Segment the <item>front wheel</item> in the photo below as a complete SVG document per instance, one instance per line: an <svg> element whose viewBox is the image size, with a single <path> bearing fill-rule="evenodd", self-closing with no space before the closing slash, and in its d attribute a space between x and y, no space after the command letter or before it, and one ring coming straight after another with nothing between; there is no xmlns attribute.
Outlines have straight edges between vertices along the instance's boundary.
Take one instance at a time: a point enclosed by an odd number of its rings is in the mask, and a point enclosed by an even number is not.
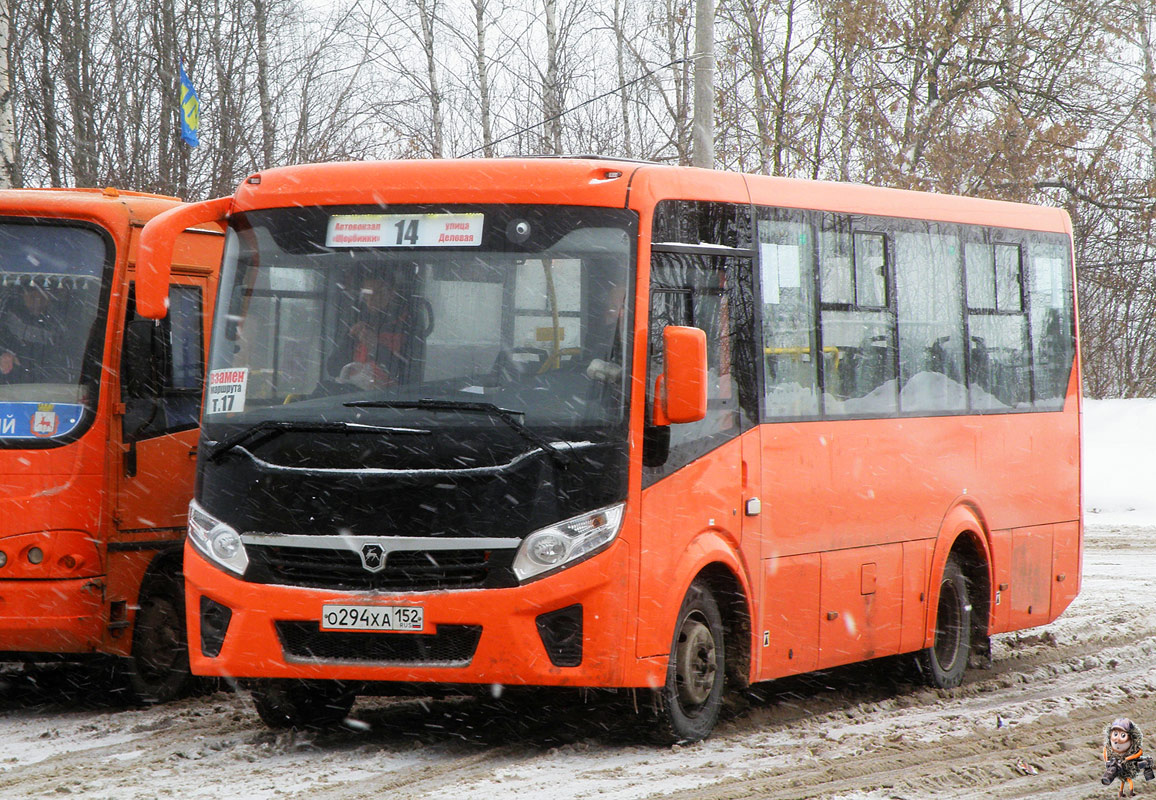
<svg viewBox="0 0 1156 800"><path fill-rule="evenodd" d="M952 688L960 685L967 667L971 646L972 620L972 607L966 578L956 559L951 556L946 563L941 581L937 609L935 635L932 646L919 654L919 665L929 685L940 688Z"/></svg>
<svg viewBox="0 0 1156 800"><path fill-rule="evenodd" d="M669 743L698 741L709 735L717 721L722 707L725 679L725 651L724 628L717 602L707 585L701 581L694 581L687 592L677 618L665 685L659 690L656 700L658 739Z"/></svg>
<svg viewBox="0 0 1156 800"><path fill-rule="evenodd" d="M346 683L334 681L261 680L253 683L251 693L259 716L270 728L319 728L333 726L346 718L356 698L356 691Z"/></svg>

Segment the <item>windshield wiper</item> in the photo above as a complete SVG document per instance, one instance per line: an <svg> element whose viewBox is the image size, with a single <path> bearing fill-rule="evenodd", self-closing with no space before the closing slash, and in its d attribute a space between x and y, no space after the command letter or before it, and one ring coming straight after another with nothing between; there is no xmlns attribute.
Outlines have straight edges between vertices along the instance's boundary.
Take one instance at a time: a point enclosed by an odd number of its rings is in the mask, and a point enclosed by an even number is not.
<svg viewBox="0 0 1156 800"><path fill-rule="evenodd" d="M525 440L541 450L559 466L566 467L570 461L569 457L555 447L553 442L535 433L515 417L524 416L525 412L511 409L502 408L492 403L485 402L444 400L425 398L417 401L363 400L346 402L343 406L357 408L376 408L409 409L436 411L458 411L483 413L499 419Z"/></svg>
<svg viewBox="0 0 1156 800"><path fill-rule="evenodd" d="M425 435L430 434L430 430L411 428L371 425L347 422L331 422L325 423L276 420L265 420L214 443L207 452L206 459L214 461L226 452L244 443L255 445L289 432L316 433L339 433L346 434L365 433Z"/></svg>

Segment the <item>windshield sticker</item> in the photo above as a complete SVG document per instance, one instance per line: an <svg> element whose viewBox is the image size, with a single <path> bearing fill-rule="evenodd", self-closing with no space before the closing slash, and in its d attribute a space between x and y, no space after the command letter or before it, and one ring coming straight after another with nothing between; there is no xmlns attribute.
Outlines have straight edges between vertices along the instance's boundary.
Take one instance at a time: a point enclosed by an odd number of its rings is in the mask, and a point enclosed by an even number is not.
<svg viewBox="0 0 1156 800"><path fill-rule="evenodd" d="M478 213L461 214L367 215L335 215L330 218L326 238L326 247L374 248L441 247L477 247L481 245L484 214Z"/></svg>
<svg viewBox="0 0 1156 800"><path fill-rule="evenodd" d="M208 403L207 413L211 414L237 412L244 411L249 370L245 367L213 370L209 372Z"/></svg>
<svg viewBox="0 0 1156 800"><path fill-rule="evenodd" d="M84 408L81 404L26 402L0 402L0 438L23 439L46 438L67 435L76 429L80 424Z"/></svg>

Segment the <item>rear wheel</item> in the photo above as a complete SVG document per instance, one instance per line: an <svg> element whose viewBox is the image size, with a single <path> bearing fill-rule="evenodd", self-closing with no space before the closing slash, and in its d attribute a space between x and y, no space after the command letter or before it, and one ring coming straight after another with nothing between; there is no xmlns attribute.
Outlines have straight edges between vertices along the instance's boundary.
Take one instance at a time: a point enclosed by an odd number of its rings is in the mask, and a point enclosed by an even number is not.
<svg viewBox="0 0 1156 800"><path fill-rule="evenodd" d="M971 647L972 609L966 578L956 558L952 556L947 561L941 581L937 608L934 644L920 653L919 660L921 671L930 685L941 688L952 688L960 685L967 667Z"/></svg>
<svg viewBox="0 0 1156 800"><path fill-rule="evenodd" d="M261 680L255 682L249 687L259 716L270 728L317 728L333 726L346 718L356 698L356 691L348 684L336 681Z"/></svg>
<svg viewBox="0 0 1156 800"><path fill-rule="evenodd" d="M132 700L144 704L168 702L181 696L189 689L193 678L190 673L186 633L183 585L180 575L150 582L142 592L135 618L130 658L122 665L122 681Z"/></svg>
<svg viewBox="0 0 1156 800"><path fill-rule="evenodd" d="M722 708L725 679L725 653L724 628L717 602L705 582L695 581L688 590L677 618L665 685L659 691L656 699L658 739L665 742L692 742L705 738L715 726Z"/></svg>

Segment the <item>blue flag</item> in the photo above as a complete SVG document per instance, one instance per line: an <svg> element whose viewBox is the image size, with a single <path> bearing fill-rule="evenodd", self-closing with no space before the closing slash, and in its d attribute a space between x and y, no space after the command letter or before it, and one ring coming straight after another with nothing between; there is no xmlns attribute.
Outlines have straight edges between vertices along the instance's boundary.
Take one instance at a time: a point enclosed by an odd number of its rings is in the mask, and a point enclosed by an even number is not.
<svg viewBox="0 0 1156 800"><path fill-rule="evenodd" d="M199 99L197 93L184 69L183 60L180 61L180 78L179 97L181 112L181 135L183 140L194 148L199 145L198 137L200 117Z"/></svg>

